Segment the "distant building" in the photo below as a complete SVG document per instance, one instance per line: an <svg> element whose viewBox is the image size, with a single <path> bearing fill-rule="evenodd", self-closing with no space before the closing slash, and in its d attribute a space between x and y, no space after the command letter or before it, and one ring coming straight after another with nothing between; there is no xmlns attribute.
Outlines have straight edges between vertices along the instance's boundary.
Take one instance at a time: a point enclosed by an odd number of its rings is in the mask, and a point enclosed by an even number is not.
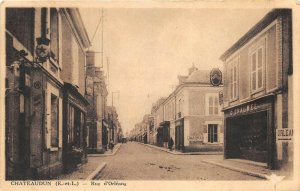
<svg viewBox="0 0 300 191"><path fill-rule="evenodd" d="M107 96L108 94L106 86L104 74L103 70L99 67L95 67L95 52L91 51L88 51L87 54L86 77L86 89L85 96L89 103L90 104L87 110L87 139L88 141L87 146L89 153L98 152L103 152L103 145L107 145L107 139L105 135L107 131L108 125L105 119L105 110L107 103Z"/></svg>
<svg viewBox="0 0 300 191"><path fill-rule="evenodd" d="M206 70L199 70L194 66L189 69L189 76L178 76L179 83L175 90L166 98L156 104L153 110L155 118L155 126L157 129L157 145L167 147L167 143L170 137L172 137L174 141L176 150L180 150L184 152L189 151L213 151L221 151L223 144L223 116L221 112L221 108L219 102L219 94L222 89L222 84L219 86L212 86L210 80L210 71Z"/></svg>
<svg viewBox="0 0 300 191"><path fill-rule="evenodd" d="M120 123L119 124L118 114L116 108L113 106L107 106L106 109L106 117L108 125L107 138L109 144L110 139L114 141L114 143L118 143L118 131Z"/></svg>
<svg viewBox="0 0 300 191"><path fill-rule="evenodd" d="M154 139L154 143L159 146L163 146L164 145L165 143L165 146L169 136L169 130L168 126L163 126L164 118L164 111L163 102L164 102L166 98L160 98L154 105L152 109L152 114L154 117L154 135L153 133ZM165 131L162 130L165 129Z"/></svg>
<svg viewBox="0 0 300 191"><path fill-rule="evenodd" d="M292 137L287 134L284 141L280 135L276 138L276 131L287 130L283 132L292 132L293 126L293 120L292 116L293 110L292 83L292 40L291 10L285 9L275 9L270 12L243 36L221 56L225 66L224 93L225 135L225 150L224 154L225 158L239 158L266 163L270 169L275 169L292 162L293 158L293 146Z"/></svg>

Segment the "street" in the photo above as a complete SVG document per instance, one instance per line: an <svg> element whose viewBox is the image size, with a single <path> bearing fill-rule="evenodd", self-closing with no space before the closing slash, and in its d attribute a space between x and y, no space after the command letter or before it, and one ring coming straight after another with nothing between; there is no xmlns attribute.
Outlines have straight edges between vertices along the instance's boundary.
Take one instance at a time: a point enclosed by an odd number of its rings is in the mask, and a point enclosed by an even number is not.
<svg viewBox="0 0 300 191"><path fill-rule="evenodd" d="M106 162L107 164L106 168L98 175L97 179L104 180L115 180L113 179L122 180L261 180L257 178L223 168L201 162L201 160L216 157L215 155L175 155L168 153L134 142L129 142L125 144L122 144L116 155L105 157L95 157L89 158L89 162L96 163Z"/></svg>

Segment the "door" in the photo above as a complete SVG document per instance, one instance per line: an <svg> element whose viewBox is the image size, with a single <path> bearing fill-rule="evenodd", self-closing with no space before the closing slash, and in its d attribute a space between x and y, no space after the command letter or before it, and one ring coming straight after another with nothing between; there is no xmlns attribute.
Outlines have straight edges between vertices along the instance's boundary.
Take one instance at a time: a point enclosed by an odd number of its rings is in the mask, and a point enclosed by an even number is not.
<svg viewBox="0 0 300 191"><path fill-rule="evenodd" d="M175 149L179 150L183 150L184 144L184 130L183 126L176 126L175 129Z"/></svg>

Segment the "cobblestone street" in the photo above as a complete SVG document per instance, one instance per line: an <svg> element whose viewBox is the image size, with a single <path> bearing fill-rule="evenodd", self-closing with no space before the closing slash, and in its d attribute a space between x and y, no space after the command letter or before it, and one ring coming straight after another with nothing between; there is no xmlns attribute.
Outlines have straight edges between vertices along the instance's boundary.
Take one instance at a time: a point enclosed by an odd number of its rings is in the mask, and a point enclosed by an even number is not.
<svg viewBox="0 0 300 191"><path fill-rule="evenodd" d="M129 142L122 145L116 155L105 157L93 157L89 159L89 162L96 163L106 162L107 164L106 168L101 172L97 178L103 180L111 180L115 179L120 180L260 180L260 179L237 172L201 162L202 159L207 159L217 157L214 155L174 155L133 142Z"/></svg>

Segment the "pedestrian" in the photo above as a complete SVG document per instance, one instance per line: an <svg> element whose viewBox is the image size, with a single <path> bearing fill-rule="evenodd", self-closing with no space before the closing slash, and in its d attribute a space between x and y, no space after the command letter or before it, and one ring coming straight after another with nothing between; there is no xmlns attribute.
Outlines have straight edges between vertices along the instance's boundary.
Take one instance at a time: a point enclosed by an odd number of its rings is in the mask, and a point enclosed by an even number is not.
<svg viewBox="0 0 300 191"><path fill-rule="evenodd" d="M113 140L111 139L109 143L109 148L111 151L112 152L113 152L114 144Z"/></svg>
<svg viewBox="0 0 300 191"><path fill-rule="evenodd" d="M168 142L168 146L170 150L171 152L174 144L174 142L171 136Z"/></svg>

